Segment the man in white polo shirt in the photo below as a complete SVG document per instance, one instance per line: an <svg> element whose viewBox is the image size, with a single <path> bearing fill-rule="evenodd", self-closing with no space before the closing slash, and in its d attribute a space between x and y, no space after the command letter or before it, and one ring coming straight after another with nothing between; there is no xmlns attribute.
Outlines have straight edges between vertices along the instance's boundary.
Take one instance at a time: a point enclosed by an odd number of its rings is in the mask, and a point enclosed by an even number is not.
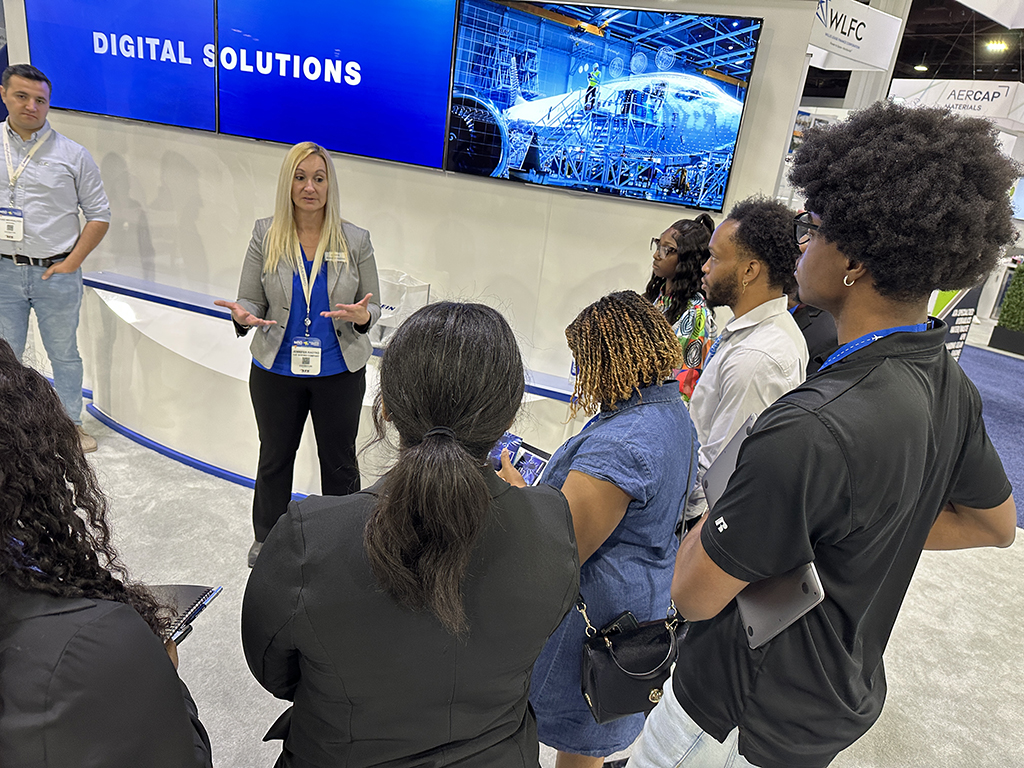
<svg viewBox="0 0 1024 768"><path fill-rule="evenodd" d="M25 348L30 310L35 310L41 337L52 367L55 388L70 418L77 424L84 452L96 450L96 442L81 427L83 364L77 348L77 332L83 287L80 265L106 234L111 214L98 168L89 153L81 146L52 130L46 118L50 104L51 82L40 70L28 64L10 65L3 73L0 95L10 114L1 128L5 161L0 167L0 336L9 342L20 359ZM79 208L87 221L80 227Z"/></svg>
<svg viewBox="0 0 1024 768"><path fill-rule="evenodd" d="M690 412L700 443L697 485L691 494L686 511L686 519L698 518L707 507L700 481L705 471L748 417L760 413L782 395L803 382L808 359L807 345L799 328L788 310L788 300L783 289L792 279L800 252L792 236L793 211L770 199L755 197L737 203L714 233L709 244L710 258L704 263L702 287L710 307L728 306L734 315L710 349L703 372L691 397Z"/></svg>

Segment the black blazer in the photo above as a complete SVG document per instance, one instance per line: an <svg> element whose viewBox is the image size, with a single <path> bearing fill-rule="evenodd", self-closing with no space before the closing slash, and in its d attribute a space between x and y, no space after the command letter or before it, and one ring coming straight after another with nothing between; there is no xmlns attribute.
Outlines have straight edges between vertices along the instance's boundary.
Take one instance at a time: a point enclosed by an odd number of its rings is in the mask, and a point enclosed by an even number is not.
<svg viewBox="0 0 1024 768"><path fill-rule="evenodd" d="M807 370L807 375L817 372L820 367L827 357L838 348L837 331L834 319L828 312L806 304L799 304L793 315L807 343L809 355Z"/></svg>
<svg viewBox="0 0 1024 768"><path fill-rule="evenodd" d="M180 768L211 765L209 740L197 716L195 705L175 671L163 645L133 608L123 603L85 598L59 598L39 592L28 592L0 583L0 766L26 768Z"/></svg>
<svg viewBox="0 0 1024 768"><path fill-rule="evenodd" d="M539 751L535 719L528 704L531 670L545 642L574 603L578 591L579 563L569 508L561 492L548 486L514 489L489 471L485 474L493 502L462 588L470 630L466 639L453 638L429 612L404 609L379 588L367 562L362 543L363 527L377 500L372 489L346 497L314 497L292 505L270 533L249 579L242 608L242 639L246 658L256 679L275 696L295 702L267 736L286 740L278 765L305 768L313 766L461 766L537 767Z"/></svg>

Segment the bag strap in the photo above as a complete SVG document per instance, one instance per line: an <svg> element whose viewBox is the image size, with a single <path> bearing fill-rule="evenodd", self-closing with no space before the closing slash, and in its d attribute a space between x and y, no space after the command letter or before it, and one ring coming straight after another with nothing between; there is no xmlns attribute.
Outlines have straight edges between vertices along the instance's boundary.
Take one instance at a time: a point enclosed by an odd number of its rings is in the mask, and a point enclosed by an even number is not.
<svg viewBox="0 0 1024 768"><path fill-rule="evenodd" d="M576 610L582 615L586 624L586 634L589 639L599 634L599 630L593 626L587 613L587 607L584 599L581 593L578 593L577 600L575 606ZM674 604L674 600L670 599L670 603L666 617L666 625L670 632L674 633L675 627L679 624L678 610ZM605 642L610 648L611 644L606 637Z"/></svg>
<svg viewBox="0 0 1024 768"><path fill-rule="evenodd" d="M594 637L599 632L592 624L588 616L586 604L581 594L578 594L577 601L575 605L576 610L582 615L586 624L586 630L585 630L587 637Z"/></svg>
<svg viewBox="0 0 1024 768"><path fill-rule="evenodd" d="M665 619L665 626L669 636L669 646L665 658L651 669L645 672L632 672L624 668L617 658L610 637L603 637L610 657L620 671L630 677L638 679L645 679L665 666L674 662L678 654L675 629L678 624L678 619Z"/></svg>

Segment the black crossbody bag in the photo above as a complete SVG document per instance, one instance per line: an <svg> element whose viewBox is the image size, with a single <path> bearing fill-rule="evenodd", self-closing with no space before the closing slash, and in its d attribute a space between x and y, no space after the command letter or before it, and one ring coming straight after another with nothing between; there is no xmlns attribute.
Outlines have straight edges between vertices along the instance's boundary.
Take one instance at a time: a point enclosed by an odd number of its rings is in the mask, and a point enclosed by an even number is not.
<svg viewBox="0 0 1024 768"><path fill-rule="evenodd" d="M581 669L581 691L597 723L605 723L632 714L641 712L648 714L661 699L665 682L677 657L678 643L684 636L688 625L677 613L673 602L665 619L638 623L631 612L626 611L600 630L593 627L586 612L586 605L581 595L575 607L585 619L587 639L583 643Z"/></svg>

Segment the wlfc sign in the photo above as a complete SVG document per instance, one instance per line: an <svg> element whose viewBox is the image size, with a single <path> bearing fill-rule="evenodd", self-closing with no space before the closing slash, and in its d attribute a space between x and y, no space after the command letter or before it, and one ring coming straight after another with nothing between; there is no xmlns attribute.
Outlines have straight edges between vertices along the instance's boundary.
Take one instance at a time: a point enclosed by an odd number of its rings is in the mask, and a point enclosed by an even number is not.
<svg viewBox="0 0 1024 768"><path fill-rule="evenodd" d="M902 24L901 19L853 0L818 0L808 50L812 54L811 65L825 69L887 71L900 34Z"/></svg>

